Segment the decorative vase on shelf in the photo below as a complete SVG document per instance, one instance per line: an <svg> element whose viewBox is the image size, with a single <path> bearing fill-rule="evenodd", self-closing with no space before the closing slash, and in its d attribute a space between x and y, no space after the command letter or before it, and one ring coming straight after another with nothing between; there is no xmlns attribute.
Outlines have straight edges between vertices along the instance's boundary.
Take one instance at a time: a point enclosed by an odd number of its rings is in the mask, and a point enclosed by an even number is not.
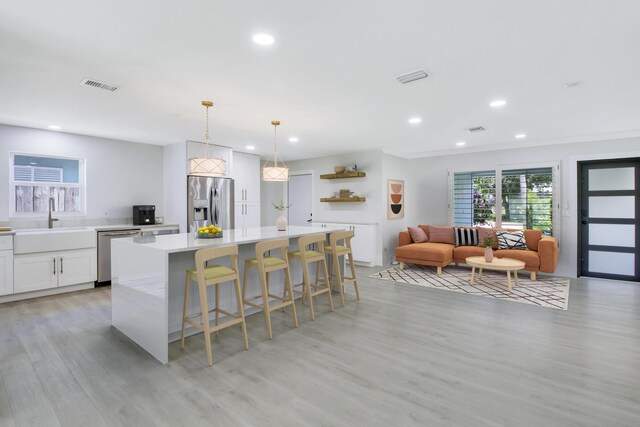
<svg viewBox="0 0 640 427"><path fill-rule="evenodd" d="M493 258L493 250L490 246L486 246L484 255L485 261L489 263L492 262Z"/></svg>
<svg viewBox="0 0 640 427"><path fill-rule="evenodd" d="M278 216L276 223L278 232L279 231L286 231L288 223L287 218L284 212L280 212L282 213Z"/></svg>

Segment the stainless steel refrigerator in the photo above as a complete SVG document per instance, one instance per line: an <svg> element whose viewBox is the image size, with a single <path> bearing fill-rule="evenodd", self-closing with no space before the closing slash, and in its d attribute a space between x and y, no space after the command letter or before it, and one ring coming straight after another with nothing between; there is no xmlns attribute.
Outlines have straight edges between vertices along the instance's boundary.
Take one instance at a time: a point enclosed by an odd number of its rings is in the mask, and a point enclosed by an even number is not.
<svg viewBox="0 0 640 427"><path fill-rule="evenodd" d="M192 232L194 227L199 227L207 225L216 225L220 227L224 230L234 228L234 186L233 179L221 177L209 177L193 176L189 175L187 182L188 205L187 222L187 231Z"/></svg>

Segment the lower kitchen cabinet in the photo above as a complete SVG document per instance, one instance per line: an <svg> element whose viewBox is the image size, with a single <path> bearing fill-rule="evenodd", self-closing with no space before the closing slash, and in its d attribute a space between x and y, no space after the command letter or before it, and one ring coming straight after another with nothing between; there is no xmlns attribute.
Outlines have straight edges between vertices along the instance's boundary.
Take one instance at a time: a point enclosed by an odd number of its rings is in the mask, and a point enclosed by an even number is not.
<svg viewBox="0 0 640 427"><path fill-rule="evenodd" d="M97 262L95 249L81 249L77 250L14 255L14 293L27 292L96 281L97 276Z"/></svg>
<svg viewBox="0 0 640 427"><path fill-rule="evenodd" d="M0 295L5 295L14 293L13 286L13 250L4 250L0 252Z"/></svg>
<svg viewBox="0 0 640 427"><path fill-rule="evenodd" d="M324 226L337 226L344 227L345 229L354 231L354 236L351 242L354 262L364 265L371 266L375 264L376 260L376 253L378 246L378 239L377 224L354 224L342 223L320 222L313 222L317 225Z"/></svg>

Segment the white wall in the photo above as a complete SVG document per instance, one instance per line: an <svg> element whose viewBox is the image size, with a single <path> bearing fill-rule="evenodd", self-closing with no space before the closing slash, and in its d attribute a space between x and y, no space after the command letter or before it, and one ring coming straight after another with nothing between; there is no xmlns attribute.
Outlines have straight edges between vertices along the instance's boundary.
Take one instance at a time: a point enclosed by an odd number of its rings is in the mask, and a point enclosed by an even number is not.
<svg viewBox="0 0 640 427"><path fill-rule="evenodd" d="M163 214L163 175L163 148L159 146L44 130L4 125L0 125L0 160L4 166L0 168L0 221L9 221L9 176L10 152L19 152L44 155L86 158L86 195L87 211L85 217L66 220L63 223L80 222L87 224L100 224L132 218L132 205L143 204L156 204L158 216ZM17 221L11 220L12 226ZM45 214L42 219L47 219Z"/></svg>
<svg viewBox="0 0 640 427"><path fill-rule="evenodd" d="M300 171L314 171L314 189L313 212L314 221L325 222L370 223L380 223L380 205L382 201L381 183L382 179L382 151L366 151L343 155L331 156L288 162L287 164L291 172ZM334 173L334 166L357 164L358 170L366 173L366 177L362 178L329 180L325 179L320 179L320 175ZM359 196L366 197L368 201L361 203L327 203L320 202L320 198L331 197L334 192L339 192L340 189L348 189L355 192ZM264 203L270 204L271 200L263 199L263 207L269 208Z"/></svg>
<svg viewBox="0 0 640 427"><path fill-rule="evenodd" d="M382 200L380 218L381 228L382 261L385 266L395 260L395 255L394 251L398 243L398 232L407 230L407 225L408 209L415 204L415 199L411 198L407 198L408 192L412 187L412 182L409 170L409 160L393 156L385 153L382 157L382 183L381 187L382 193L381 198ZM405 184L405 200L403 200L405 213L404 218L400 219L388 219L387 212L387 204L388 190L387 185L389 179L396 180L403 180ZM410 205L405 204L407 199Z"/></svg>
<svg viewBox="0 0 640 427"><path fill-rule="evenodd" d="M563 213L560 223L560 232L555 236L559 239L560 249L559 263L556 274L574 278L577 274L577 160L584 159L611 158L640 156L640 138L578 143L474 153L415 159L410 160L409 165L410 185L407 185L409 203L407 207L408 225L429 224L448 224L447 193L447 170L483 170L496 168L497 166L556 161L560 163L561 171L561 187L560 200Z"/></svg>

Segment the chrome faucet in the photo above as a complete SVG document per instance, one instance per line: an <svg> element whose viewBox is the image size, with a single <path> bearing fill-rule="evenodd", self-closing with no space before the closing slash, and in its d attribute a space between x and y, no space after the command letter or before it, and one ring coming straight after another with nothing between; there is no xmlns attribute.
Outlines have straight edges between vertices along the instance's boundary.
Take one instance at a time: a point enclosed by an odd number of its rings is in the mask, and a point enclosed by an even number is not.
<svg viewBox="0 0 640 427"><path fill-rule="evenodd" d="M53 222L60 220L57 218L53 218L52 215L54 200L54 198L50 196L49 201L48 220L48 228L52 229L53 227Z"/></svg>

